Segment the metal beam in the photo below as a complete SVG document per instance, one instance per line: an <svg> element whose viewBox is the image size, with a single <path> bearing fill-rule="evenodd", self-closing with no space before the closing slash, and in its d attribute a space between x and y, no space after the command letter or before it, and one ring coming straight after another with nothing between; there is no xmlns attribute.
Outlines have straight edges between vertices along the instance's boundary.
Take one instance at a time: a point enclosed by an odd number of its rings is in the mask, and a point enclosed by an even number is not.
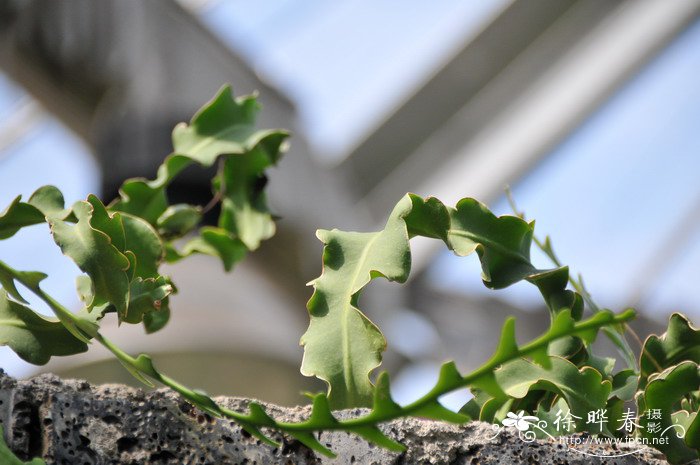
<svg viewBox="0 0 700 465"><path fill-rule="evenodd" d="M669 3L663 0L632 0L620 5L588 31L559 57L541 69L537 79L518 89L517 97L497 110L485 125L479 126L477 121L486 113L481 110L500 95L512 88L518 69L529 68L529 63L547 56L548 45L567 33L564 25L577 22L586 9L586 2L578 5L561 18L559 24L547 31L524 53L481 91L479 95L465 105L366 197L364 204L386 209L385 199L396 199L399 191L404 191L411 173L420 172L424 179L408 188L424 195L433 195L451 205L462 197L471 196L488 201L501 193L504 186L516 180L547 153L614 91L700 14L700 0L681 0ZM420 269L428 263L439 246L430 242L420 242L414 252L414 267ZM436 154L446 157L436 164ZM479 130L475 132L469 129L476 123Z"/></svg>
<svg viewBox="0 0 700 465"><path fill-rule="evenodd" d="M582 2L573 0L518 0L513 2L475 37L465 43L462 49L441 69L406 101L341 164L338 170L348 177L351 189L361 198L382 183L399 165L473 98L549 27L556 22L574 5ZM610 10L618 1L589 1L600 14ZM439 164L444 158L440 153L432 153L431 165Z"/></svg>

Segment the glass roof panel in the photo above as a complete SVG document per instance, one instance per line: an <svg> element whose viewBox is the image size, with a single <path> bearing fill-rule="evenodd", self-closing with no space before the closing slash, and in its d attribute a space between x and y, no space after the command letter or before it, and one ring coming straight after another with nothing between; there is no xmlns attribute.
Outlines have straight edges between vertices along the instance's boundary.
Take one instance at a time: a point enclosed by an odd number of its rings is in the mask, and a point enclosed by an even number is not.
<svg viewBox="0 0 700 465"><path fill-rule="evenodd" d="M583 124L513 188L519 207L537 221L537 235L551 234L559 258L576 272L581 272L599 304L613 308L636 304L654 316L661 317L670 311L681 309L692 317L700 317L700 308L693 293L700 265L700 182L700 141L697 124L700 119L700 87L696 84L700 71L700 22L690 27L665 50L605 103ZM476 266L444 254L435 263L429 274L432 283L468 293L488 292L473 277ZM538 303L539 295L529 286L517 286L511 291L496 294L524 307ZM494 204L494 210L500 214L511 213L504 197Z"/></svg>
<svg viewBox="0 0 700 465"><path fill-rule="evenodd" d="M297 103L302 123L310 140L327 160L342 157L358 142L409 93L427 79L501 8L511 0L421 2L417 1L402 2L398 8L396 2L363 0L336 2L275 0L262 3L251 0L229 1L211 1L199 10L202 21L226 43L246 58L257 72L284 91Z"/></svg>
<svg viewBox="0 0 700 465"><path fill-rule="evenodd" d="M39 110L41 115L27 123L32 127L22 129L18 138L5 138L12 141L0 148L0 213L20 194L26 200L39 186L51 184L62 190L67 206L91 193L99 192L100 179L99 170L87 147L71 132L43 110ZM69 258L64 256L53 241L45 224L24 229L8 240L0 241L0 258L17 269L42 271L50 275L41 285L47 292L71 309L78 309L80 305L75 289L75 277L81 273ZM4 131L14 131L18 129L13 115L22 102L36 103L22 89L0 74L0 141ZM3 361L2 368L12 376L22 376L35 370L33 366L21 361L8 347L0 347L0 357ZM51 314L41 301L29 293L24 293L32 308L47 314Z"/></svg>

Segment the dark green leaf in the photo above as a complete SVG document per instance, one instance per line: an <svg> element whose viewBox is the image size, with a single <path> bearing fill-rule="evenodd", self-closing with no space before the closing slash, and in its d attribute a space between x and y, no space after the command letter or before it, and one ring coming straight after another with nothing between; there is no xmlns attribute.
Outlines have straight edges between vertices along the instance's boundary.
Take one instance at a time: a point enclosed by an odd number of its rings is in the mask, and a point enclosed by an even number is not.
<svg viewBox="0 0 700 465"><path fill-rule="evenodd" d="M493 397L486 392L479 389L472 389L473 398L468 401L458 412L466 416L467 416L472 420L493 421L493 418L483 418L481 413L482 409L486 402L493 398Z"/></svg>
<svg viewBox="0 0 700 465"><path fill-rule="evenodd" d="M502 328L499 343L492 357L495 360L509 360L518 353L518 348L515 336L515 319L511 317L504 322Z"/></svg>
<svg viewBox="0 0 700 465"><path fill-rule="evenodd" d="M391 397L389 376L387 372L381 372L377 379L374 390L373 405L371 415L378 416L393 415L401 411L401 407Z"/></svg>
<svg viewBox="0 0 700 465"><path fill-rule="evenodd" d="M260 242L273 236L275 232L275 225L272 215L267 206L267 201L264 189L267 180L263 174L265 168L271 163L266 153L261 150L256 149L252 151L236 157L229 157L225 160L223 169L215 181L215 188L220 194L222 198L221 212L218 226L228 231L241 240L250 251L259 248Z"/></svg>
<svg viewBox="0 0 700 465"><path fill-rule="evenodd" d="M309 419L309 423L314 424L324 425L324 426L337 424L337 419L332 415L328 398L323 392L314 396L313 397L312 411Z"/></svg>
<svg viewBox="0 0 700 465"><path fill-rule="evenodd" d="M271 439L261 432L258 427L252 425L262 425L270 427L274 427L276 423L265 411L261 405L255 402L251 402L249 405L251 423L240 422L243 428L252 435L263 442L273 447L280 447L279 443Z"/></svg>
<svg viewBox="0 0 700 465"><path fill-rule="evenodd" d="M156 225L158 219L166 210L168 206L166 187L174 178L192 162L190 158L178 155L169 155L158 169L157 178L151 181L141 178L136 178L125 181L120 189L120 197L109 206L110 210L124 212L144 219L152 225Z"/></svg>
<svg viewBox="0 0 700 465"><path fill-rule="evenodd" d="M686 427L685 441L688 446L695 449L696 451L700 451L700 412L696 411L690 414L686 411L676 412L673 418L673 422L680 422L680 420L675 416L679 414L686 417L684 424L685 429Z"/></svg>
<svg viewBox="0 0 700 465"><path fill-rule="evenodd" d="M9 238L18 232L21 228L32 225L45 222L45 217L38 209L31 205L20 201L21 196L17 196L13 201L0 216L0 240Z"/></svg>
<svg viewBox="0 0 700 465"><path fill-rule="evenodd" d="M24 227L42 223L49 217L65 219L71 214L70 210L64 209L64 201L62 193L55 186L43 186L36 190L30 197L27 203L21 201L21 196L16 197L4 212L0 216L0 240L9 238L15 234Z"/></svg>
<svg viewBox="0 0 700 465"><path fill-rule="evenodd" d="M147 335L158 331L166 325L170 317L169 298L166 297L161 303L160 310L144 314L143 322Z"/></svg>
<svg viewBox="0 0 700 465"><path fill-rule="evenodd" d="M676 412L676 403L687 393L700 389L700 376L698 364L691 361L685 361L677 365L670 367L648 379L648 382L642 394L638 398L638 410L643 413L653 410L657 410L661 419L651 420L648 415L642 414L640 420L640 434L644 437L649 438L649 443L663 452L671 463L675 464L686 463L698 458L698 449L689 446L682 436L678 437L679 430L673 426L672 414ZM653 433L647 428L650 421L661 423L663 436L658 433ZM689 435L688 439L691 443L697 444L698 438ZM653 437L665 437L668 441L652 441Z"/></svg>
<svg viewBox="0 0 700 465"><path fill-rule="evenodd" d="M11 296L16 300L22 303L28 303L22 296L16 287L14 274L21 276L25 282L31 283L35 289L37 288L40 282L48 276L46 274L38 272L21 272L7 268L0 263L0 286Z"/></svg>
<svg viewBox="0 0 700 465"><path fill-rule="evenodd" d="M200 231L200 235L186 243L180 251L171 246L167 249L166 260L169 262L175 262L194 253L206 254L220 258L226 271L229 271L236 263L244 258L248 250L241 240L234 237L228 232L220 228L212 227L203 227Z"/></svg>
<svg viewBox="0 0 700 465"><path fill-rule="evenodd" d="M182 207L175 211L169 210L166 192L167 184L188 165L195 162L205 167L212 166L220 156L226 156L224 166L215 179L214 187L223 202L219 225L245 244L251 250L257 248L260 242L274 234L274 223L267 207L263 189L265 184L264 170L277 162L280 157L282 143L289 135L283 130L256 130L255 123L258 107L254 96L237 99L232 98L230 87L225 86L214 99L197 112L189 125L183 123L177 126L173 132L174 152L161 167L155 180L136 179L125 182L120 191L121 198L112 205L112 209L129 213L143 218L153 225L157 225L166 236L177 237L192 229L199 222L197 207Z"/></svg>
<svg viewBox="0 0 700 465"><path fill-rule="evenodd" d="M125 251L125 236L124 227L119 213L110 214L100 200L94 195L90 194L86 201L93 207L90 215L89 224L94 229L102 232L108 236L113 246L123 254Z"/></svg>
<svg viewBox="0 0 700 465"><path fill-rule="evenodd" d="M120 360L120 362L125 369L137 380L146 386L152 388L156 385L149 379L140 371L124 361Z"/></svg>
<svg viewBox="0 0 700 465"><path fill-rule="evenodd" d="M36 313L27 307L9 299L7 294L4 290L0 290L0 345L7 345L25 361L38 365L46 364L52 356L66 356L87 351L87 345L73 336L58 319L46 317Z"/></svg>
<svg viewBox="0 0 700 465"><path fill-rule="evenodd" d="M452 249L460 256L466 256L476 251L482 263L482 277L485 285L496 289L508 286L533 274L536 270L530 262L530 250L534 228L534 224L513 216L497 217L481 203L473 199L466 198L459 201L455 209L449 209L451 224L448 237Z"/></svg>
<svg viewBox="0 0 700 465"><path fill-rule="evenodd" d="M268 208L264 191L265 181L264 170L278 161L283 141L289 136L284 130L257 130L254 123L259 108L254 96L233 99L230 87L224 87L214 99L200 110L192 119L190 125L179 124L173 132L173 144L175 153L189 158L204 166L212 166L219 156L227 155L223 166L214 182L214 187L222 199L222 210L218 225L240 239L251 250L256 249L261 241L272 236L275 230L273 219Z"/></svg>
<svg viewBox="0 0 700 465"><path fill-rule="evenodd" d="M202 214L200 208L185 204L180 204L169 206L162 215L158 218L157 223L158 230L163 236L170 237L180 237L193 230L201 222Z"/></svg>
<svg viewBox="0 0 700 465"><path fill-rule="evenodd" d="M689 360L700 364L700 330L694 328L686 317L678 313L674 313L670 318L667 331L660 337L655 335L649 336L644 344L640 358L640 378L639 387L644 388L650 375L660 372L683 361Z"/></svg>
<svg viewBox="0 0 700 465"><path fill-rule="evenodd" d="M616 361L614 358L606 357L600 357L593 354L589 354L586 361L586 365L594 368L601 373L606 380L612 378L615 365ZM624 370L625 373L630 373L634 374L634 370ZM613 382L613 388L615 388L615 382ZM620 380L623 384L624 384L624 381Z"/></svg>
<svg viewBox="0 0 700 465"><path fill-rule="evenodd" d="M450 227L450 216L448 210L438 199L431 197L424 199L414 194L408 194L412 203L412 207L410 212L405 219L410 237L419 236L439 239L447 243L448 239L448 231Z"/></svg>
<svg viewBox="0 0 700 465"><path fill-rule="evenodd" d="M583 313L583 301L580 295L572 291L566 289L569 278L569 268L565 266L550 270L542 271L527 277L528 281L536 285L540 291L553 317L560 311L565 308L569 309L573 318L578 321Z"/></svg>
<svg viewBox="0 0 700 465"><path fill-rule="evenodd" d="M120 320L129 323L139 323L144 319L145 315L162 311L164 303L167 304L166 300L173 291L173 287L165 277L161 276L160 277L143 279L139 277L135 278L130 284L130 299L127 310Z"/></svg>
<svg viewBox="0 0 700 465"><path fill-rule="evenodd" d="M620 398L621 400L628 401L633 399L637 391L638 378L638 374L631 369L626 369L614 374L612 381L613 389L611 395Z"/></svg>

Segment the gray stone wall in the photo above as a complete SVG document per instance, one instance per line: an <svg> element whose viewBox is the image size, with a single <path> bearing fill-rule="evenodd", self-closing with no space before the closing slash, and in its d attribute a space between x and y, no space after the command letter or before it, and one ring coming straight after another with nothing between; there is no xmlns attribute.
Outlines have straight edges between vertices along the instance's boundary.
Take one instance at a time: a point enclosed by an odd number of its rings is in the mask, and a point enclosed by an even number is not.
<svg viewBox="0 0 700 465"><path fill-rule="evenodd" d="M5 429L6 441L21 459L41 456L50 464L70 465L109 464L354 464L627 464L666 464L662 456L649 448L622 458L597 458L583 453L600 455L625 452L624 448L578 447L575 453L559 443L540 441L528 444L509 432L503 432L495 438L491 425L478 422L458 426L417 419L397 420L384 426L385 432L408 446L408 451L402 454L391 453L345 433L321 433L320 440L339 454L336 460L317 456L298 442L272 434L282 444L278 448L270 447L251 437L231 421L213 418L200 412L168 390L148 392L119 385L92 386L84 381L62 380L52 375L45 375L22 381L3 375L0 369L0 422ZM286 408L268 405L270 413L277 419L293 420L302 418L308 411L306 407ZM217 399L231 409L245 409L248 399L222 397ZM344 417L360 414L358 410L341 412Z"/></svg>

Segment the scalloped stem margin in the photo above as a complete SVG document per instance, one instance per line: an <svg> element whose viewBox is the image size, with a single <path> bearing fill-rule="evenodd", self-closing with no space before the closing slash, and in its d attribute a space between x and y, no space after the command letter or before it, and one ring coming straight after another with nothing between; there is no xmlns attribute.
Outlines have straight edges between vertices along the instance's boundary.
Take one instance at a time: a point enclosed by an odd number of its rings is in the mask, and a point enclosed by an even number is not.
<svg viewBox="0 0 700 465"><path fill-rule="evenodd" d="M410 238L417 236L439 239L458 256L466 256L476 252L481 263L483 284L491 289L501 289L524 279L538 287L549 309L553 321L562 309L569 309L574 320L579 320L584 309L581 295L566 288L569 278L568 268L563 266L548 270L537 269L531 262L530 256L535 224L511 215L497 217L483 204L472 198L463 198L454 208L446 206L436 198L422 198L414 194L407 194L395 206L383 230L370 233L319 230L317 236L324 244L322 275L311 282L315 290L307 305L311 323L299 342L305 347L301 370L304 375L317 377L328 383L328 395L331 406L336 409L371 406L374 388L369 376L381 363L386 341L380 330L357 306L363 288L374 278L383 277L390 281L405 282L410 272L411 263Z"/></svg>
<svg viewBox="0 0 700 465"><path fill-rule="evenodd" d="M549 331L536 339L509 353L501 355L497 353L482 366L463 376L459 375L453 362L449 362L443 365L438 383L433 389L417 400L401 408L400 412L388 412L381 414L375 414L371 413L363 417L320 426L314 425L313 430L342 429L349 427L371 425L392 420L401 417L408 416L435 401L440 397L455 390L473 385L492 373L497 367L516 359L530 355L546 347L553 341L564 337L578 335L585 332L591 332L610 325L623 323L632 320L636 314L633 310L629 309L619 314L603 311L586 320L573 323L567 310L560 313L562 321L568 319L570 324L567 330ZM299 430L306 430L303 423L275 423L280 429Z"/></svg>
<svg viewBox="0 0 700 465"><path fill-rule="evenodd" d="M289 434L316 451L331 457L335 454L320 444L311 433L322 430L345 430L362 436L385 447L399 451L403 446L384 436L376 427L380 423L407 416L421 416L459 423L467 421L469 417L441 408L438 402L439 397L452 391L479 383L490 377L497 367L510 361L529 355L534 357L556 339L576 335L591 340L601 327L627 322L635 316L634 311L628 310L619 314L603 311L584 321L574 322L568 309L560 312L547 332L529 343L519 347L513 342L514 319L509 319L504 326L504 332L497 351L484 365L464 376L460 375L453 362L444 363L437 384L427 394L412 403L402 407L394 403L390 396L388 376L385 372L378 379L372 411L365 416L348 420L337 420L331 413L326 396L322 393L315 396L310 419L297 423L278 422L266 414L258 403L250 403L250 413L246 414L221 407L207 395L187 387L158 371L149 356L142 354L133 358L97 331L91 335L105 347L138 379L145 382L144 375L169 387L204 411L218 417L226 417L235 420L249 433L271 445L277 445L258 429L264 427L280 430ZM50 297L21 273L2 263L15 280L24 285L49 305L56 314L69 314L73 316L72 320L80 320L74 314Z"/></svg>

